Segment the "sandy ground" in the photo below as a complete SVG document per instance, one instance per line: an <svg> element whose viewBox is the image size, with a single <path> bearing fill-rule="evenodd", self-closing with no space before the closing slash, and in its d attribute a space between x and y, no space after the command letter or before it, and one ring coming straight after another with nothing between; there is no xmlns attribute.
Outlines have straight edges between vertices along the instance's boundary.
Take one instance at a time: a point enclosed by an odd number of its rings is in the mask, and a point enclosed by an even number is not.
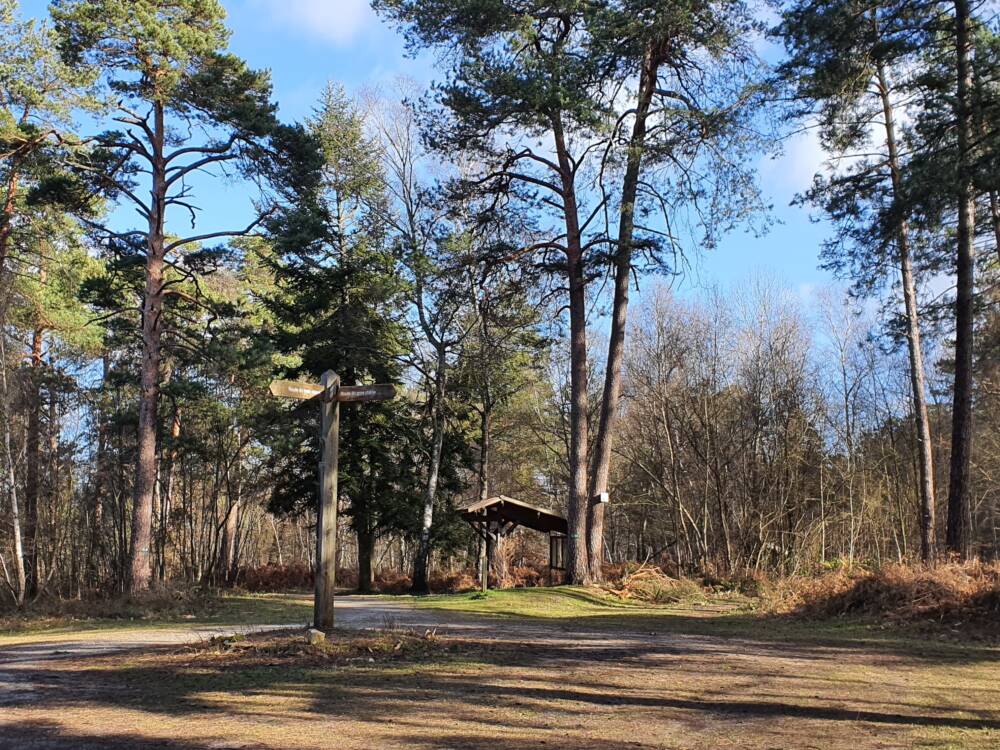
<svg viewBox="0 0 1000 750"><path fill-rule="evenodd" d="M1000 663L995 650L937 651L932 644L892 643L856 648L822 642L783 642L762 631L759 638L731 638L673 633L598 631L580 623L494 620L415 609L400 601L352 596L338 601L338 627L434 630L445 640L465 643L465 657L428 662L301 669L276 664L241 668L225 662L202 664L174 656L183 644L249 629L237 627L174 627L146 632L120 631L58 637L30 643L0 643L0 748L129 748L174 750L312 748L489 748L495 750L535 747L604 750L621 747L668 748L848 748L852 750L899 748L1000 748Z"/></svg>

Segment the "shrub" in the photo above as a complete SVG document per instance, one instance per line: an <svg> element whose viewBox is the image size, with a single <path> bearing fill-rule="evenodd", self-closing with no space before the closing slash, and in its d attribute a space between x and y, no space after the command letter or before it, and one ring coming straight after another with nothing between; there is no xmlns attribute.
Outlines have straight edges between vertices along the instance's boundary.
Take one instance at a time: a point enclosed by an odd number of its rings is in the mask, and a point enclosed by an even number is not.
<svg viewBox="0 0 1000 750"><path fill-rule="evenodd" d="M271 592L313 588L313 571L306 563L297 562L284 565L270 564L254 568L247 568L240 571L237 580L244 589L251 592Z"/></svg>
<svg viewBox="0 0 1000 750"><path fill-rule="evenodd" d="M814 577L796 577L775 582L769 586L764 598L769 609L809 618L819 618L858 615L899 623L938 622L955 624L966 622L996 623L1000 613L1000 563L988 564L976 561L962 564L948 563L933 568L894 564L875 569L862 568L840 569Z"/></svg>
<svg viewBox="0 0 1000 750"><path fill-rule="evenodd" d="M658 567L644 563L639 565L625 564L619 579L607 585L607 590L622 599L657 604L673 603L692 598L698 598L704 595L704 589L696 582L687 578L671 578Z"/></svg>
<svg viewBox="0 0 1000 750"><path fill-rule="evenodd" d="M474 590L477 586L474 570L463 569L456 572L447 573L443 572L432 573L429 580L429 586L432 592L449 593L464 592Z"/></svg>
<svg viewBox="0 0 1000 750"><path fill-rule="evenodd" d="M410 576L393 570L382 570L375 573L375 589L379 592L385 594L403 594L409 592L412 585L412 580Z"/></svg>

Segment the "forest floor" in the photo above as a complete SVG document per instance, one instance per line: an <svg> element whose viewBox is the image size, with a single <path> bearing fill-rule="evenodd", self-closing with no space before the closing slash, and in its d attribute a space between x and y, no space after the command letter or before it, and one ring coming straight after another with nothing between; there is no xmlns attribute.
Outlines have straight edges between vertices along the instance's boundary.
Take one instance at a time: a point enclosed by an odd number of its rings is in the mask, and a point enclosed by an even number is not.
<svg viewBox="0 0 1000 750"><path fill-rule="evenodd" d="M757 616L721 601L657 607L622 604L582 589L563 588L435 597L342 597L337 602L338 628L325 645L308 646L299 630L254 632L275 623L304 623L310 610L308 596L266 597L233 605L243 613L241 621L96 626L85 632L23 630L0 635L0 748L124 748L182 750L233 748L490 748L494 750L548 746L601 750L623 747L662 748L1000 748L1000 650L987 644L962 642L962 633L885 630L856 620L816 622Z"/></svg>

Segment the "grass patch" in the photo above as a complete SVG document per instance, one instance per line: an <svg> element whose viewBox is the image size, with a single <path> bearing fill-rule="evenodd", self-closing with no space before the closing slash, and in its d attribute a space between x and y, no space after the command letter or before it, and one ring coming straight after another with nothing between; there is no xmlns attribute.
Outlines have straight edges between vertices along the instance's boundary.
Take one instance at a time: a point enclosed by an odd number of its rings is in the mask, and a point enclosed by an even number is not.
<svg viewBox="0 0 1000 750"><path fill-rule="evenodd" d="M454 618L480 617L533 622L564 631L582 629L613 634L667 634L745 639L770 643L821 643L834 647L868 648L877 647L964 660L969 657L996 660L1000 658L995 639L984 637L982 631L940 627L929 630L926 624L901 624L853 614L817 619L804 618L793 613L774 613L761 608L758 600L728 595L714 596L707 593L681 603L658 605L622 600L601 589L563 586L544 589L529 588L491 591L484 597L480 594L436 595L412 599L416 606L449 613Z"/></svg>
<svg viewBox="0 0 1000 750"><path fill-rule="evenodd" d="M44 636L102 630L137 629L156 629L184 624L193 626L285 624L310 621L312 614L312 601L310 596L296 594L192 593L160 592L138 600L122 598L91 601L67 601L55 603L33 611L9 614L0 618L0 643L6 638L17 637L20 642L26 636Z"/></svg>
<svg viewBox="0 0 1000 750"><path fill-rule="evenodd" d="M479 592L468 594L443 594L414 598L415 603L421 607L446 611L489 616L552 619L574 617L599 617L614 615L625 617L646 616L662 616L674 611L674 607L648 604L623 600L603 590L576 586L558 586L560 587L492 590L487 593ZM691 600L692 606L701 603L709 604L708 597L700 596Z"/></svg>

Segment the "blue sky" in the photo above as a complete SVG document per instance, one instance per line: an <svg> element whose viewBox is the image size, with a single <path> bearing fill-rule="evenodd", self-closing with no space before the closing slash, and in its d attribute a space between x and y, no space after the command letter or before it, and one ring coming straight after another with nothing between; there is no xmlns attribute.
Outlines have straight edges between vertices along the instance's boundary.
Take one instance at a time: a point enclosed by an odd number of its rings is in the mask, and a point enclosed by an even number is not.
<svg viewBox="0 0 1000 750"><path fill-rule="evenodd" d="M425 84L435 79L432 58L408 59L401 38L374 15L366 0L223 0L232 30L231 49L255 68L269 68L283 119L298 119L309 113L326 81L340 82L350 92L369 86L389 85L400 74ZM727 236L718 249L693 256L692 269L679 285L681 289L718 284L724 287L758 273L779 278L806 300L815 288L832 282L830 275L817 269L819 246L829 227L810 222L807 209L788 206L795 194L807 187L822 158L814 137L806 133L787 142L782 157L762 160L759 166L763 190L774 207L775 226L761 238L740 231ZM214 224L210 217L236 216L232 199L216 187L211 194L202 194L206 221ZM40 18L46 15L46 0L22 0L23 14Z"/></svg>

